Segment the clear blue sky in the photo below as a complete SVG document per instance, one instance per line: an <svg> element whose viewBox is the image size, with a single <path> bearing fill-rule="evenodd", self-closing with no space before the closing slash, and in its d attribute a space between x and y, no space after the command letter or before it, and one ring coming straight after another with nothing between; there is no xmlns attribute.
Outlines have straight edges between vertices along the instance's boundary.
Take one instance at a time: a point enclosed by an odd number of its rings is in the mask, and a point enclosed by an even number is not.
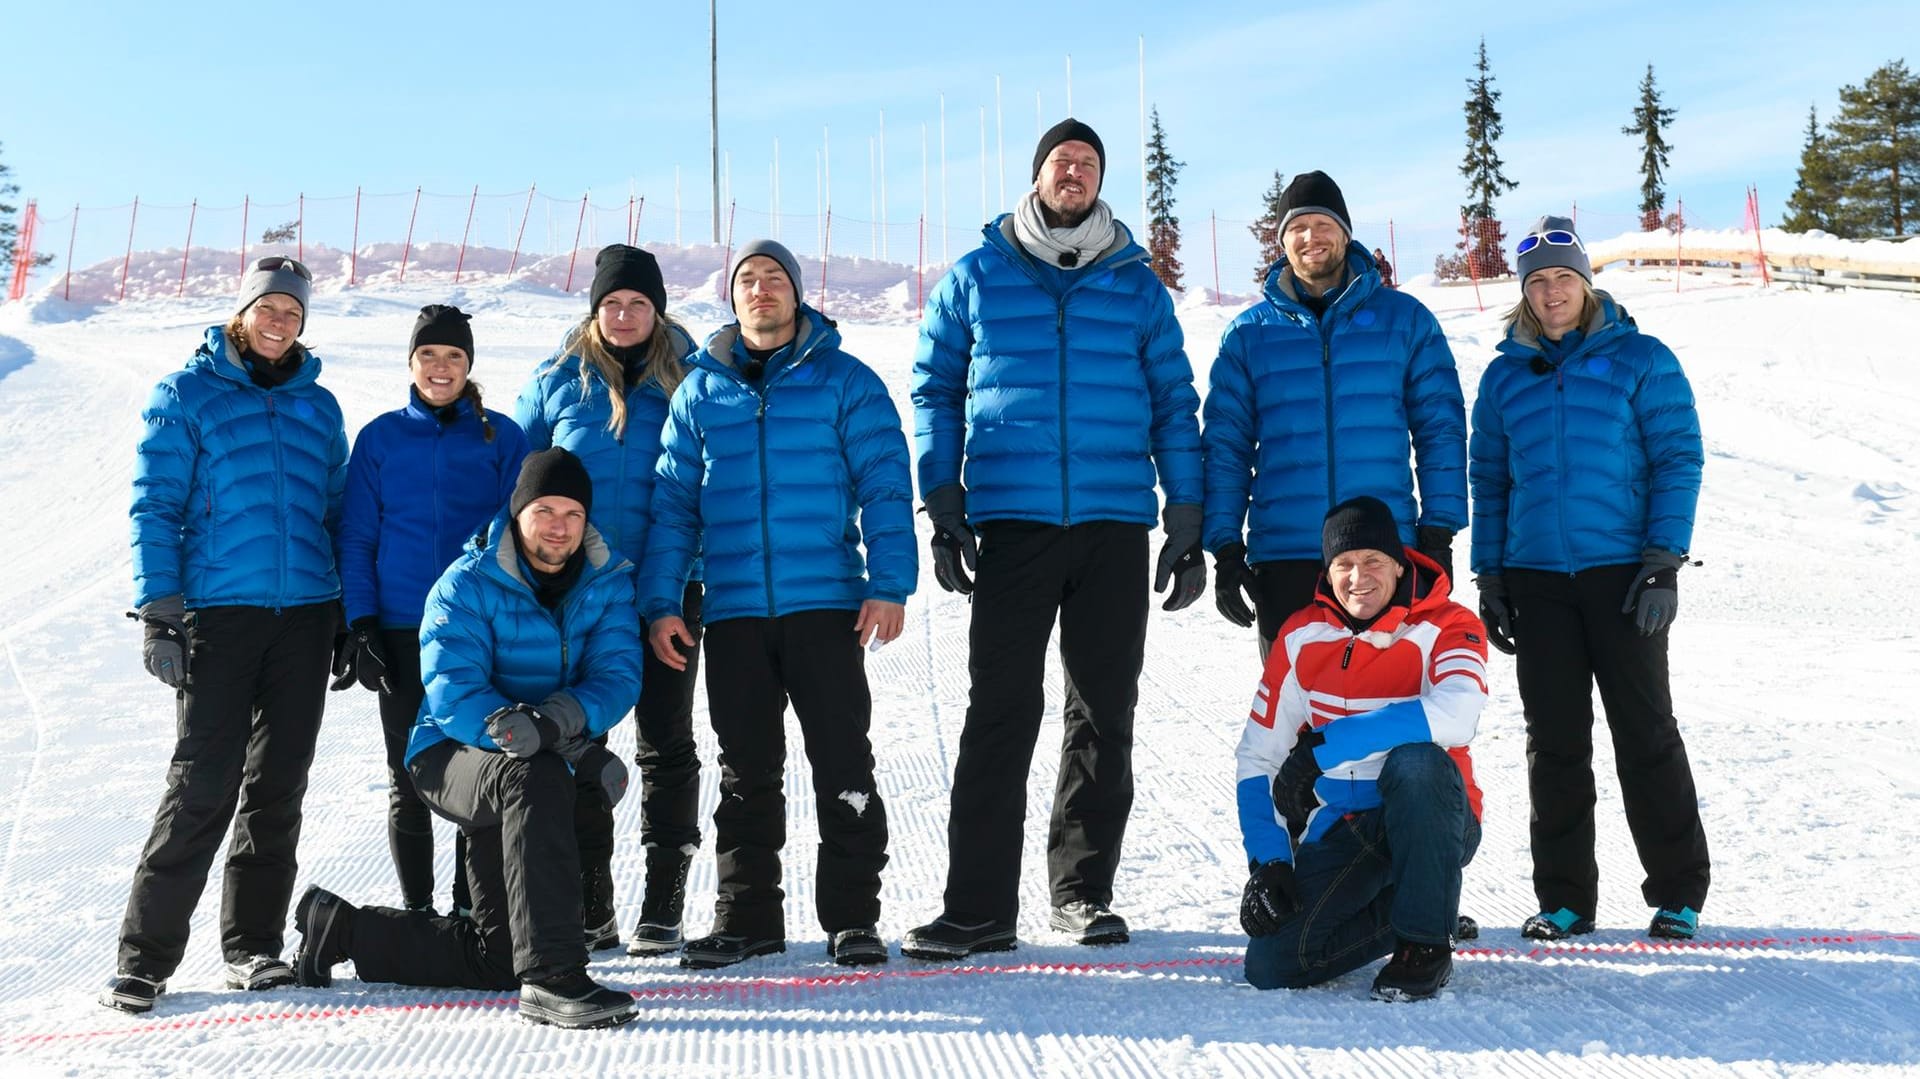
<svg viewBox="0 0 1920 1079"><path fill-rule="evenodd" d="M888 219L908 222L921 210L920 126L928 127L931 220L940 222L938 103L945 93L950 236L980 223L980 108L987 108L989 210L999 209L993 81L1001 76L1008 198L1027 187L1038 112L1049 122L1067 113L1069 55L1073 111L1104 133L1111 167L1103 194L1130 225L1139 219L1137 48L1145 35L1147 92L1186 168L1176 192L1191 248L1210 211L1231 222L1251 220L1272 173L1324 168L1342 185L1355 220L1437 227L1455 219L1462 200L1463 99L1478 38L1485 36L1506 123L1500 150L1519 189L1501 202L1503 216L1522 219L1578 201L1583 214L1630 216L1638 201L1635 141L1621 134L1648 62L1677 118L1668 186L1705 225L1738 227L1747 183L1759 184L1766 221L1775 221L1791 188L1809 103L1830 116L1839 90L1920 41L1920 3L1904 0L1850 2L1446 4L1395 1L1313 6L1232 2L1055 4L978 0L961 4L720 2L720 134L741 209L767 210L774 139L780 139L784 212L813 213L816 153L830 128L835 220L869 218L869 143L886 111ZM623 202L630 183L656 207L671 206L677 164L690 220L708 201L707 5L694 0L631 5L421 4L340 0L324 4L72 2L15 4L4 18L11 61L0 119L0 154L44 208L188 203L212 205L369 191L513 193L533 182L556 196Z"/></svg>

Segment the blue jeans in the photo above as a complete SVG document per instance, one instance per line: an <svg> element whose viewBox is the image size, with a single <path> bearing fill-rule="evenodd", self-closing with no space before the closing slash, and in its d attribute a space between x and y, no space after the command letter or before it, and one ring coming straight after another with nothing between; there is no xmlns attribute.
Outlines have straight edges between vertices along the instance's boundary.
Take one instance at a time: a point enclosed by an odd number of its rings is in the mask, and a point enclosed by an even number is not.
<svg viewBox="0 0 1920 1079"><path fill-rule="evenodd" d="M1323 839L1300 847L1294 858L1301 908L1277 935L1251 939L1245 958L1245 979L1259 989L1307 987L1347 973L1391 952L1398 939L1446 947L1456 926L1463 867L1471 860L1481 839L1481 827L1470 810L1461 773L1445 750L1431 743L1412 743L1395 748L1386 757L1379 780L1382 807L1357 813L1338 823Z"/></svg>

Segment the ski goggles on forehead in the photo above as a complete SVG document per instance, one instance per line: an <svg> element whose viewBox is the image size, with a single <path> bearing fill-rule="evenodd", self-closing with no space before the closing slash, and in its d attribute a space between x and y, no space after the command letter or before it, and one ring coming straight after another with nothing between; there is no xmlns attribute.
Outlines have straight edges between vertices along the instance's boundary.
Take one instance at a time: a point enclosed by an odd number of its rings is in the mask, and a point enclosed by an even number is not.
<svg viewBox="0 0 1920 1079"><path fill-rule="evenodd" d="M1552 246L1570 246L1580 250L1584 255L1584 245L1577 235L1568 230L1550 230L1531 234L1520 240L1516 247L1516 254L1525 255L1543 243Z"/></svg>
<svg viewBox="0 0 1920 1079"><path fill-rule="evenodd" d="M277 272L284 269L293 273L304 281L312 282L311 274L307 267L294 258L283 256L269 256L258 259L252 266L253 271Z"/></svg>

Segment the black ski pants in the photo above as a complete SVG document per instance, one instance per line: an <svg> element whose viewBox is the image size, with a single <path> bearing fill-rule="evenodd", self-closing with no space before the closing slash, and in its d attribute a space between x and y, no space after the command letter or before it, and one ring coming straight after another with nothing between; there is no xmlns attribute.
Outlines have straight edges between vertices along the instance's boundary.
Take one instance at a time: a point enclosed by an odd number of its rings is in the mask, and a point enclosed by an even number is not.
<svg viewBox="0 0 1920 1079"><path fill-rule="evenodd" d="M885 808L876 787L870 740L871 698L852 609L804 611L775 618L729 618L706 627L708 701L720 751L720 796L714 822L719 883L713 932L784 940L781 852L786 836L784 711L791 699L810 766L820 839L816 854L816 911L820 926L830 932L878 923L880 875L887 862L888 827Z"/></svg>
<svg viewBox="0 0 1920 1079"><path fill-rule="evenodd" d="M687 584L683 598L682 617L695 643L684 652L688 667L678 672L659 660L647 644L649 626L643 622L640 630L644 653L642 690L635 711L637 752L636 759L640 774L641 838L644 846L690 850L700 843L698 810L700 768L692 722L700 660L703 590L700 581Z"/></svg>
<svg viewBox="0 0 1920 1079"><path fill-rule="evenodd" d="M1263 660L1286 620L1299 610L1313 603L1319 581L1325 568L1321 561L1310 560L1274 560L1253 565L1255 606L1260 642L1260 653Z"/></svg>
<svg viewBox="0 0 1920 1079"><path fill-rule="evenodd" d="M223 834L233 825L223 881L220 945L227 961L280 953L297 869L296 852L302 821L302 807L323 710L331 649L339 618L337 602L274 609L237 606L204 608L188 612L190 685L176 693L177 739L154 824L136 870L120 934L119 968L158 979L170 976L182 960L195 910Z"/></svg>
<svg viewBox="0 0 1920 1079"><path fill-rule="evenodd" d="M422 751L410 766L419 794L434 811L454 822L467 835L466 860L474 913L471 919L378 907L362 907L354 917L346 948L361 980L413 985L508 989L536 977L587 967L579 882L579 866L572 828L575 780L564 760L548 751L523 759L446 740Z"/></svg>
<svg viewBox="0 0 1920 1079"><path fill-rule="evenodd" d="M1134 791L1131 758L1138 680L1143 664L1148 602L1147 527L1136 523L1098 522L1063 527L1016 521L991 521L980 527L981 544L969 637L970 698L955 764L949 825L949 868L944 899L946 914L1013 924L1016 917L1028 777L1043 715L1046 651L1057 617L1065 679L1064 732L1048 841L1051 900L1056 906L1078 898L1109 904Z"/></svg>
<svg viewBox="0 0 1920 1079"><path fill-rule="evenodd" d="M1673 713L1668 674L1668 632L1644 638L1621 606L1639 567L1637 563L1592 568L1573 575L1511 568L1505 574L1514 621L1518 685L1525 713L1535 890L1543 912L1566 908L1592 918L1598 902L1599 872L1595 856L1595 781L1592 770L1593 687L1597 684L1611 736L1627 821L1645 875L1641 893L1651 907L1702 909L1709 885L1709 856L1688 757Z"/></svg>
<svg viewBox="0 0 1920 1079"><path fill-rule="evenodd" d="M424 697L417 627L381 631L387 655L387 675L394 692L378 694L378 709L381 720L389 783L388 837L390 853L400 883L403 905L417 910L432 906L434 892L433 839L430 810L420 798L403 760ZM463 834L456 834L452 902L454 907L470 909L472 904L466 884Z"/></svg>

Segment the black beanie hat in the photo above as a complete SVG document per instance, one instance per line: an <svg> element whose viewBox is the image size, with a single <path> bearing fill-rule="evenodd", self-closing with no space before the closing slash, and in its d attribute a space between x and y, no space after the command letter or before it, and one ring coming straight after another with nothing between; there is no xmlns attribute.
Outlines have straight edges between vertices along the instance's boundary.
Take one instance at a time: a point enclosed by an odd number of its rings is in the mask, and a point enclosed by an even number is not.
<svg viewBox="0 0 1920 1079"><path fill-rule="evenodd" d="M1050 152L1061 143L1068 141L1081 141L1092 146L1099 158L1100 180L1103 186L1106 173L1106 157L1102 141L1090 126L1070 117L1053 126L1040 138L1033 160L1032 180L1038 180L1043 165Z"/></svg>
<svg viewBox="0 0 1920 1079"><path fill-rule="evenodd" d="M408 355L410 360L414 351L424 345L440 345L460 348L467 354L470 371L474 357L474 340L470 324L471 316L450 304L431 304L422 307L414 325L409 343Z"/></svg>
<svg viewBox="0 0 1920 1079"><path fill-rule="evenodd" d="M1403 541L1392 511L1380 499L1370 496L1359 496L1335 506L1325 517L1322 531L1323 565L1329 565L1339 555L1356 550L1380 550L1391 556L1403 566L1407 565Z"/></svg>
<svg viewBox="0 0 1920 1079"><path fill-rule="evenodd" d="M1334 217L1351 240L1353 231L1344 198L1337 184L1323 172L1316 170L1295 176L1283 191L1278 208L1282 216L1279 225L1281 232L1292 218L1304 213L1319 213Z"/></svg>
<svg viewBox="0 0 1920 1079"><path fill-rule="evenodd" d="M602 300L612 291L628 289L642 293L653 303L657 315L666 312L666 295L661 271L654 256L643 249L623 244L610 244L601 249L595 259L595 272L590 291L590 310L597 311Z"/></svg>
<svg viewBox="0 0 1920 1079"><path fill-rule="evenodd" d="M528 455L524 460L509 503L510 514L515 517L530 503L539 498L550 495L567 497L579 502L587 513L591 515L592 481L580 459L562 446L553 448Z"/></svg>

